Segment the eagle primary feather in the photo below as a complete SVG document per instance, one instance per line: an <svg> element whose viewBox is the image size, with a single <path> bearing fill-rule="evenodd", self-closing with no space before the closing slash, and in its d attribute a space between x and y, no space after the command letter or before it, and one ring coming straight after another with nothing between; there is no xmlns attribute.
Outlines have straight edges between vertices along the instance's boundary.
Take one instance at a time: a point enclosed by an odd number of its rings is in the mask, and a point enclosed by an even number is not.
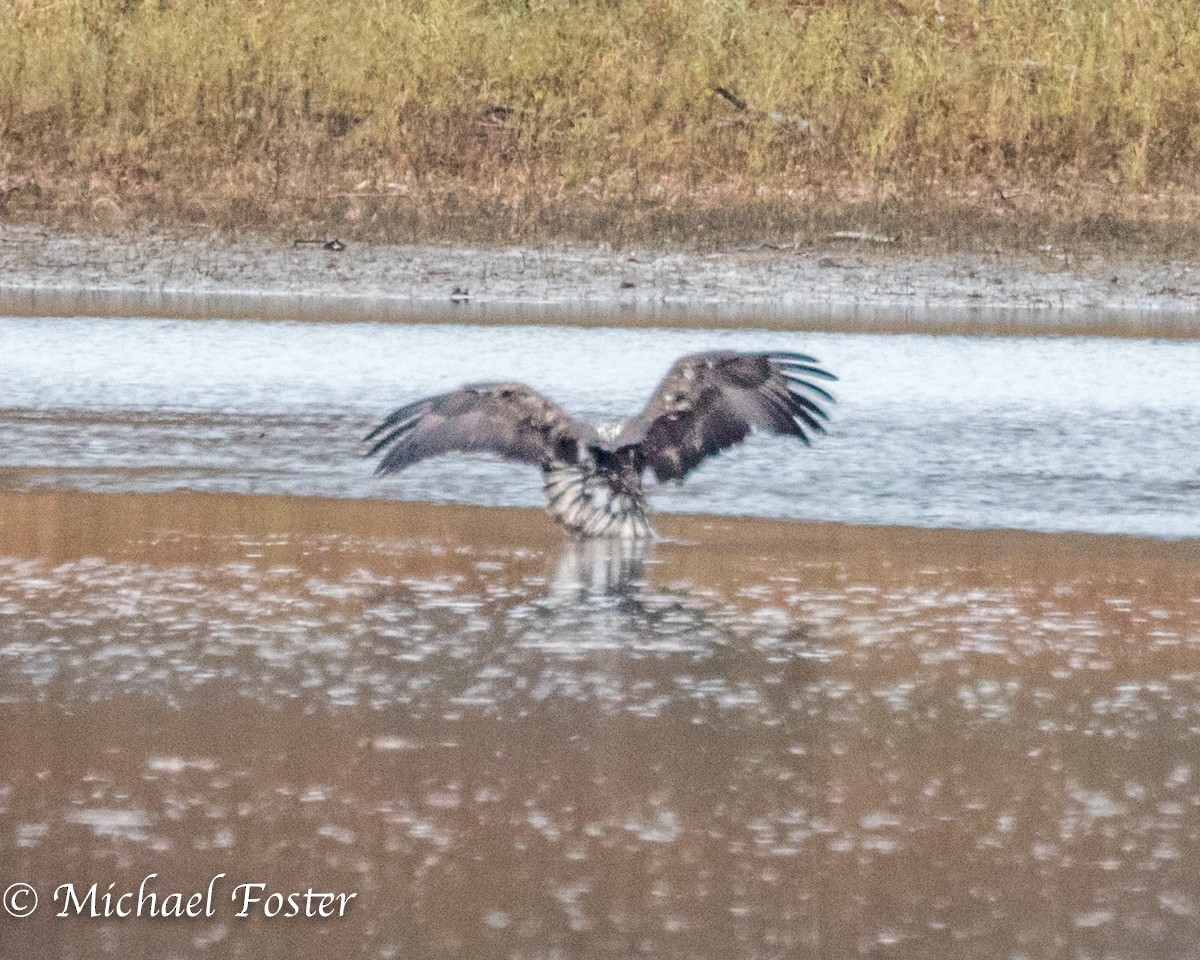
<svg viewBox="0 0 1200 960"><path fill-rule="evenodd" d="M369 455L383 454L376 473L394 473L428 457L453 451L486 452L542 467L549 512L576 536L651 537L642 482L643 471L650 468L659 482L681 479L706 459L742 441L756 428L794 437L809 445L812 435L823 434L828 416L821 403L834 403L834 397L812 380L837 380L812 357L796 353L706 352L683 357L673 365L641 413L607 435L577 420L536 391L520 383L479 384L412 403L395 411L368 435Z"/></svg>
<svg viewBox="0 0 1200 960"><path fill-rule="evenodd" d="M519 462L542 465L552 460L571 461L577 459L579 444L600 440L595 430L569 416L565 411L539 393L519 383L472 384L457 391L421 400L396 410L364 439L375 442L367 456L387 450L376 471L380 474L396 472L430 456L448 452L492 452Z"/></svg>
<svg viewBox="0 0 1200 960"><path fill-rule="evenodd" d="M658 481L681 479L705 459L745 439L754 427L796 437L808 445L810 433L825 433L821 421L828 418L821 406L798 391L804 387L832 403L832 396L804 378L837 379L816 365L817 360L802 354L743 354L728 352L711 352L683 357L672 366L641 415L628 422L617 437L618 445L640 444L645 464L653 470Z"/></svg>

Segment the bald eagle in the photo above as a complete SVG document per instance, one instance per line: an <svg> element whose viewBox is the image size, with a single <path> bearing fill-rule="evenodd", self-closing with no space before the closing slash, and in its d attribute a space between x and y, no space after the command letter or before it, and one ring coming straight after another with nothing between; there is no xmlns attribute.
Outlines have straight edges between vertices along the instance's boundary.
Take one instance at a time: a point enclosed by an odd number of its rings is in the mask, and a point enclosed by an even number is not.
<svg viewBox="0 0 1200 960"><path fill-rule="evenodd" d="M800 353L745 353L716 351L687 355L674 363L642 412L619 426L597 429L574 418L537 391L517 382L476 384L409 404L393 412L364 439L372 445L365 456L383 454L375 473L392 474L429 457L453 451L495 453L507 459L542 467L548 512L574 536L637 539L655 536L646 515L643 474L648 468L659 483L680 480L707 458L743 441L755 427L793 437L808 445L813 434L824 434L828 415L820 402L834 403L834 397L812 380L837 380L814 358Z"/></svg>

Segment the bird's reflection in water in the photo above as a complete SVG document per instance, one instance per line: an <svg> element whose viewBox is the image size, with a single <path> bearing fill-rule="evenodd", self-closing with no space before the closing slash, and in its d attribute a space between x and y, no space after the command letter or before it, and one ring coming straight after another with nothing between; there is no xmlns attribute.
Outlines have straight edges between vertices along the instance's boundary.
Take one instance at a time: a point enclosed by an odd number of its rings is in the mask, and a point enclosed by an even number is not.
<svg viewBox="0 0 1200 960"><path fill-rule="evenodd" d="M544 597L537 604L531 634L540 637L535 643L543 649L556 648L561 652L605 649L625 651L635 656L650 653L664 654L687 652L697 656L726 641L719 611L690 593L686 587L670 590L654 584L647 575L655 560L656 543L611 539L573 541L563 546Z"/></svg>
<svg viewBox="0 0 1200 960"><path fill-rule="evenodd" d="M660 655L690 653L693 660L708 657L734 643L738 613L721 597L685 584L661 585L649 575L658 562L655 555L660 543L611 539L596 539L570 542L563 547L545 597L538 605L542 620L562 644L595 648L605 646Z"/></svg>
<svg viewBox="0 0 1200 960"><path fill-rule="evenodd" d="M647 562L653 563L655 545L653 541L604 538L576 540L565 543L560 554L551 586L551 595L564 600L573 598L583 602L604 598L616 598L634 601L647 589L645 574Z"/></svg>
<svg viewBox="0 0 1200 960"><path fill-rule="evenodd" d="M644 717L680 709L692 718L716 711L727 717L786 711L787 692L811 676L814 642L807 629L780 609L748 607L741 597L728 597L688 582L659 583L656 553L669 545L597 540L569 543L537 565L510 554L474 561L469 575L451 558L445 573L404 581L377 595L364 612L373 651L391 651L390 682L406 687L406 702L430 710L452 701L457 709L475 709L491 715L537 710L550 703L590 703L603 713L628 712Z"/></svg>

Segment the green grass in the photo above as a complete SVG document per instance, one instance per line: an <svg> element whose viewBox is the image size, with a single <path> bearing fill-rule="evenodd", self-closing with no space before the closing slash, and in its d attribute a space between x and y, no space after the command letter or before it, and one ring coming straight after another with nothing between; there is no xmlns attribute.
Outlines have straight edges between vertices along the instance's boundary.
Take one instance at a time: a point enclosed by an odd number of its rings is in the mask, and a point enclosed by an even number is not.
<svg viewBox="0 0 1200 960"><path fill-rule="evenodd" d="M479 0L0 0L0 188L18 186L0 202L0 214L288 229L327 225L347 233L391 237L487 234L492 239L655 232L670 240L786 234L853 217L881 225L923 209L933 218L910 229L956 232L963 208L997 224L1021 206L1035 226L1112 215L1124 221L1190 222L1200 150L1200 5L1169 0L761 0ZM712 91L719 85L750 105L742 111Z"/></svg>

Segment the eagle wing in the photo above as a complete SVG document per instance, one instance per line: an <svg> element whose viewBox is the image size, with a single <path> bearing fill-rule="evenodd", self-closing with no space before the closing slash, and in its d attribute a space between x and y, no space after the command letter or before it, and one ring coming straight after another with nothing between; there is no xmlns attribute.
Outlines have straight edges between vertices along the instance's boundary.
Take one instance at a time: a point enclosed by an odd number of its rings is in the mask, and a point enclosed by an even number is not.
<svg viewBox="0 0 1200 960"><path fill-rule="evenodd" d="M572 418L560 407L536 391L520 383L471 384L456 391L419 400L395 411L365 437L365 441L373 444L365 456L383 453L376 474L394 473L426 458L448 452L491 452L514 461L545 466L578 462L581 444L599 441L595 429Z"/></svg>
<svg viewBox="0 0 1200 960"><path fill-rule="evenodd" d="M640 445L644 464L653 470L658 481L681 479L705 459L743 441L755 427L794 437L809 445L811 435L826 433L822 421L829 420L821 402L834 403L834 396L812 381L838 379L817 365L817 359L799 353L756 353L708 352L682 357L671 368L642 413L626 424L616 439L616 446Z"/></svg>

